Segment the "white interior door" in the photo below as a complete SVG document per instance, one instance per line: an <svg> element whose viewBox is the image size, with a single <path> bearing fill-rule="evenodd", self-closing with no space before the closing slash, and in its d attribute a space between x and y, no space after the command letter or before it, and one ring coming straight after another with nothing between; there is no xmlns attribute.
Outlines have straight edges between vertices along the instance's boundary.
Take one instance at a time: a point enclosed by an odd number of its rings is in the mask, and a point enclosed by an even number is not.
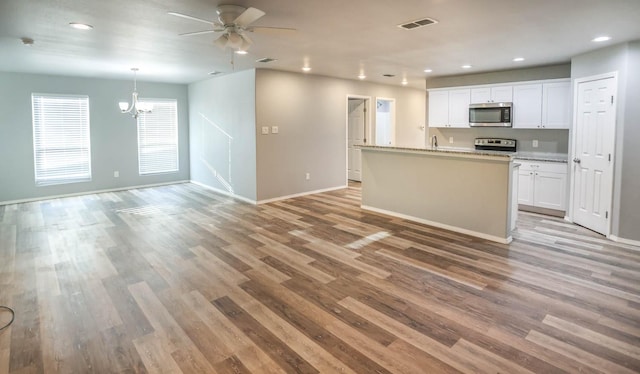
<svg viewBox="0 0 640 374"><path fill-rule="evenodd" d="M617 79L612 77L578 83L577 90L577 100L576 121L573 164L574 168L573 209L573 222L605 235L609 235L609 211L612 199L613 171L613 157L615 133L615 123L616 107L614 103L614 96L617 86Z"/></svg>
<svg viewBox="0 0 640 374"><path fill-rule="evenodd" d="M355 99L349 98L348 103L349 107L348 120L348 177L350 180L361 181L361 150L354 146L366 144L366 99Z"/></svg>

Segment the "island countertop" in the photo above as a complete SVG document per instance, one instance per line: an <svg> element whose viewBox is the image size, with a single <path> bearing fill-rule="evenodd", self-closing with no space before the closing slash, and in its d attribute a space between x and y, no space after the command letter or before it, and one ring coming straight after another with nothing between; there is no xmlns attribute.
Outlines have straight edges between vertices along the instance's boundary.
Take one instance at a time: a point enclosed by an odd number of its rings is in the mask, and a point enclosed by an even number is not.
<svg viewBox="0 0 640 374"><path fill-rule="evenodd" d="M492 159L492 160L509 162L516 158L516 153L484 150L478 150L466 148L442 147L429 147L421 148L388 146L366 145L359 145L358 147L364 150L388 152L419 153L427 153L434 156L436 156L471 158Z"/></svg>

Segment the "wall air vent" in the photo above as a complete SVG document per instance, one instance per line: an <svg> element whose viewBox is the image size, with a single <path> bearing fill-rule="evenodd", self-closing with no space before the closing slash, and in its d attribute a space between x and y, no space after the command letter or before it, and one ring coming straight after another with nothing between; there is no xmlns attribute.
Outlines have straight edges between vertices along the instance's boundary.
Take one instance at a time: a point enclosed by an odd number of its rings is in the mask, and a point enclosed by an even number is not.
<svg viewBox="0 0 640 374"><path fill-rule="evenodd" d="M383 74L384 77L395 77L395 75L393 74Z"/></svg>
<svg viewBox="0 0 640 374"><path fill-rule="evenodd" d="M262 58L257 60L256 61L256 62L263 63L269 63L277 60L273 58Z"/></svg>
<svg viewBox="0 0 640 374"><path fill-rule="evenodd" d="M408 22L403 24L399 24L398 27L405 29L410 30L418 28L437 23L438 21L435 20L430 18L425 18L417 20Z"/></svg>

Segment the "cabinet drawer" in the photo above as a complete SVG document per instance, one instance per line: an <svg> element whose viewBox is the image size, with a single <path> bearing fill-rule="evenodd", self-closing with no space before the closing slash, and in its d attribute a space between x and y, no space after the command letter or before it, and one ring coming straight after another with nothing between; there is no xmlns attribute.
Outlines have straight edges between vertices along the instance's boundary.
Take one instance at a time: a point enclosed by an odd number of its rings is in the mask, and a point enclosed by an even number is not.
<svg viewBox="0 0 640 374"><path fill-rule="evenodd" d="M567 163L538 161L522 160L516 159L514 162L521 163L520 170L533 171L547 172L556 173L561 173L566 174L568 169L567 167Z"/></svg>

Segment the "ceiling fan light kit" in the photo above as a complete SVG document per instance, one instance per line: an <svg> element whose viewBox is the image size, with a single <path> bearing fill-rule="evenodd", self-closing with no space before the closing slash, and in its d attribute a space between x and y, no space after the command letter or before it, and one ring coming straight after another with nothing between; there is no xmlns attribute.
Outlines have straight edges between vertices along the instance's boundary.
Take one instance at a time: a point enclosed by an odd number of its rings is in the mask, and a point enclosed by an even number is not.
<svg viewBox="0 0 640 374"><path fill-rule="evenodd" d="M251 7L247 8L236 5L219 5L216 10L218 16L218 20L212 21L176 12L170 12L167 14L195 21L209 24L213 28L210 30L198 31L179 34L182 36L191 36L212 33L223 33L213 43L223 50L228 47L232 49L246 51L251 46L252 41L246 34L247 32L284 33L294 32L297 30L288 28L248 26L266 14L264 11Z"/></svg>
<svg viewBox="0 0 640 374"><path fill-rule="evenodd" d="M138 115L141 113L148 113L152 112L153 106L152 104L138 101L137 82L136 76L139 69L137 68L130 68L134 73L134 89L132 93L132 100L130 105L128 102L119 102L119 107L122 113L131 113L132 116L137 119Z"/></svg>

